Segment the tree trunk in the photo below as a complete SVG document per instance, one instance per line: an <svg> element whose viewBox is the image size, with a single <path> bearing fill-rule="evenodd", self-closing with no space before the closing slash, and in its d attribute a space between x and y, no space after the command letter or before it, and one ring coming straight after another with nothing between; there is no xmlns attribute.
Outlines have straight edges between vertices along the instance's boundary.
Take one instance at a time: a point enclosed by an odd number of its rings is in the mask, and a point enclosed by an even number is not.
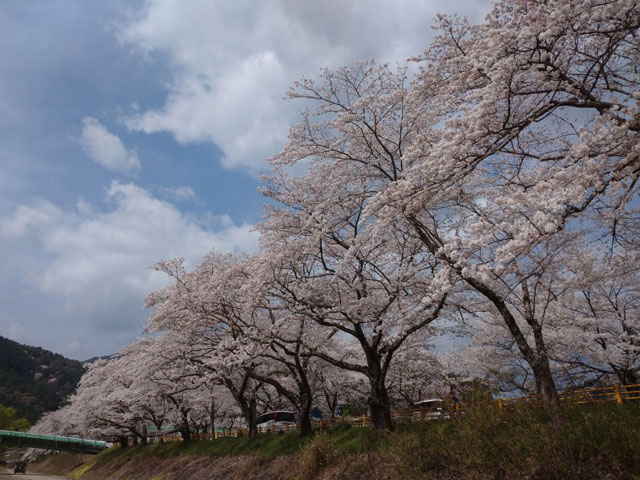
<svg viewBox="0 0 640 480"><path fill-rule="evenodd" d="M236 399L240 407L248 427L248 437L252 438L257 435L257 430L256 421L257 417L256 412L256 402L255 397L248 401L242 397Z"/></svg>
<svg viewBox="0 0 640 480"><path fill-rule="evenodd" d="M392 429L390 402L386 385L386 374L389 358L384 362L378 353L368 347L364 347L367 358L367 366L368 370L367 374L370 384L370 394L368 401L371 417L374 428L388 430ZM386 364L385 369L381 364Z"/></svg>
<svg viewBox="0 0 640 480"><path fill-rule="evenodd" d="M548 362L543 360L538 365L534 370L534 375L537 383L539 382L542 388L543 399L546 404L551 404L558 405L559 399L557 389Z"/></svg>
<svg viewBox="0 0 640 480"><path fill-rule="evenodd" d="M325 394L325 399L328 407L330 411L331 418L335 418L335 414L337 407L338 399L337 392L333 392L332 396L326 393Z"/></svg>
<svg viewBox="0 0 640 480"><path fill-rule="evenodd" d="M310 435L312 432L312 427L311 420L309 414L310 408L305 410L301 410L300 415L300 436L302 437Z"/></svg>
<svg viewBox="0 0 640 480"><path fill-rule="evenodd" d="M159 436L159 442L160 444L164 444L164 440L163 436L162 429L163 422L154 422L154 427L155 425L157 433Z"/></svg>
<svg viewBox="0 0 640 480"><path fill-rule="evenodd" d="M232 395L240 409L247 424L249 437L253 437L257 435L256 417L256 402L255 393L250 393L250 399L244 398L248 388L248 382L251 377L246 371L245 373L244 380L241 387L237 388L230 379L226 379L224 383L227 389Z"/></svg>
<svg viewBox="0 0 640 480"><path fill-rule="evenodd" d="M634 385L638 384L638 380L637 376L633 370L627 369L617 369L613 367L619 382L622 385Z"/></svg>
<svg viewBox="0 0 640 480"><path fill-rule="evenodd" d="M559 410L559 399L556 387L549 365L548 359L544 358L533 368L536 384L540 384L542 388L543 402L544 408L550 419L553 429L557 431L560 427L562 423Z"/></svg>
<svg viewBox="0 0 640 480"><path fill-rule="evenodd" d="M179 430L182 436L183 444L187 444L191 442L192 439L190 427L188 419L188 415L189 409L182 409L182 422Z"/></svg>
<svg viewBox="0 0 640 480"><path fill-rule="evenodd" d="M552 376L541 326L530 312L525 316L534 334L535 349L530 345L506 303L500 294L487 285L473 278L465 278L466 282L489 300L497 309L516 344L523 358L531 368L537 385L538 381L542 388L543 398L546 407L553 410L552 404L557 404L558 400L557 390ZM528 292L523 281L523 296L525 309L529 306Z"/></svg>
<svg viewBox="0 0 640 480"><path fill-rule="evenodd" d="M146 446L148 443L148 438L146 425L142 422L141 423L140 429L140 433L139 435L142 446Z"/></svg>
<svg viewBox="0 0 640 480"><path fill-rule="evenodd" d="M215 414L216 410L215 409L215 398L212 397L211 403L210 406L210 416L211 436L211 440L215 440L215 420L216 416Z"/></svg>
<svg viewBox="0 0 640 480"><path fill-rule="evenodd" d="M385 429L389 430L393 427L391 419L391 413L390 402L386 386L383 378L379 378L377 379L370 379L371 389L370 395L368 402L371 415L371 418L374 428L379 429Z"/></svg>
<svg viewBox="0 0 640 480"><path fill-rule="evenodd" d="M191 442L192 439L191 434L190 428L187 426L182 425L179 430L182 436L183 442L185 445Z"/></svg>
<svg viewBox="0 0 640 480"><path fill-rule="evenodd" d="M300 380L298 384L299 392L300 408L299 412L300 416L300 437L309 436L312 432L312 428L310 416L314 397L313 392L307 380L306 371L298 361L298 372ZM295 397L293 394L291 398Z"/></svg>
<svg viewBox="0 0 640 480"><path fill-rule="evenodd" d="M370 397L368 400L371 413L371 419L375 429L385 429L389 430L392 428L391 415L391 410L389 404L388 397L385 401L382 397Z"/></svg>

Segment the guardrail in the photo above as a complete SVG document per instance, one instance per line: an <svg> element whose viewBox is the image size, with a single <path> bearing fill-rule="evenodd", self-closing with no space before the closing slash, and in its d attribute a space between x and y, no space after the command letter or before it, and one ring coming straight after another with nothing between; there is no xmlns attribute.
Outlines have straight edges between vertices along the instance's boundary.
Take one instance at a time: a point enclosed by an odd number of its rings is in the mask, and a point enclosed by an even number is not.
<svg viewBox="0 0 640 480"><path fill-rule="evenodd" d="M572 390L565 390L558 393L560 404L576 404L580 405L613 402L620 404L631 401L640 400L640 384L632 385L618 385L588 389ZM542 404L542 396L538 395L533 396L514 398L501 398L497 399L499 409L513 409L524 404Z"/></svg>
<svg viewBox="0 0 640 480"><path fill-rule="evenodd" d="M640 384L633 385L618 385L588 389L562 391L558 393L560 404L573 404L582 405L608 402L620 404L632 401L640 400ZM464 413L464 409L460 403L449 403L443 402L443 406L448 407L437 411L426 409L408 409L391 412L391 423L404 423L420 420L434 420L449 419L453 415ZM371 416L363 415L359 416L341 417L312 421L312 429L319 430L331 426L347 423L357 427L372 427ZM499 398L494 400L495 404L499 410L513 410L525 405L542 405L542 395L512 398ZM291 431L297 429L297 425L287 424L285 425L272 425L264 427L258 427L258 434L267 434ZM244 437L248 435L248 430L243 427L214 432L213 439L229 437ZM181 435L166 435L162 437L166 441L181 441ZM211 440L213 436L209 433L201 433L197 438Z"/></svg>

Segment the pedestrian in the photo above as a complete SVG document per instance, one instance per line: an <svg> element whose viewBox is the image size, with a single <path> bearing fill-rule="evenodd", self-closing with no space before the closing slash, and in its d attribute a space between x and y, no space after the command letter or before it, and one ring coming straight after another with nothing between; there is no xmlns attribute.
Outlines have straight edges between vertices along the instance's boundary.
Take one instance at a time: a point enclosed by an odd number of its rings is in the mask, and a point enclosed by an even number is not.
<svg viewBox="0 0 640 480"><path fill-rule="evenodd" d="M449 417L452 418L457 417L461 409L461 403L456 389L454 385L450 385L449 391L445 397L445 402L447 409L449 413Z"/></svg>

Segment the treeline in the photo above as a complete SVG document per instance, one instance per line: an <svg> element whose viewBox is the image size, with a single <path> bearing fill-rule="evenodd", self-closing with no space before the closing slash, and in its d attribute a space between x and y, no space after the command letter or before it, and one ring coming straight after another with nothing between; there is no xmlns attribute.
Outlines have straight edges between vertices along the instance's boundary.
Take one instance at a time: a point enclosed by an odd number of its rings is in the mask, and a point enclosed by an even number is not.
<svg viewBox="0 0 640 480"><path fill-rule="evenodd" d="M18 415L26 418L32 423L38 420L44 412L56 410L74 390L84 371L82 363L78 361L68 359L60 355L41 348L24 345L0 336L0 404L15 408Z"/></svg>

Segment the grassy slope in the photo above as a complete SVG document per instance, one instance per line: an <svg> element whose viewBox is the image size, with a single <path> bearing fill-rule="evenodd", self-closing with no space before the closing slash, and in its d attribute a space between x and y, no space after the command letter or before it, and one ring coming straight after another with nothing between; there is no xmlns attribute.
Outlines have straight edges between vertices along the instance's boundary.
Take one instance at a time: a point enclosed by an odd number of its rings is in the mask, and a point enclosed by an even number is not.
<svg viewBox="0 0 640 480"><path fill-rule="evenodd" d="M175 443L106 451L97 457L90 469L77 473L76 478L92 479L109 478L148 479L191 478L219 478L210 472L222 472L220 478L302 479L402 478L407 479L581 479L640 479L640 404L618 406L610 404L562 410L562 424L555 430L542 410L536 408L503 415L492 409L480 407L458 420L423 422L399 426L395 432L381 434L372 430L341 426L302 440L294 433L261 436L254 439L225 438L213 442L201 441L185 446Z"/></svg>

